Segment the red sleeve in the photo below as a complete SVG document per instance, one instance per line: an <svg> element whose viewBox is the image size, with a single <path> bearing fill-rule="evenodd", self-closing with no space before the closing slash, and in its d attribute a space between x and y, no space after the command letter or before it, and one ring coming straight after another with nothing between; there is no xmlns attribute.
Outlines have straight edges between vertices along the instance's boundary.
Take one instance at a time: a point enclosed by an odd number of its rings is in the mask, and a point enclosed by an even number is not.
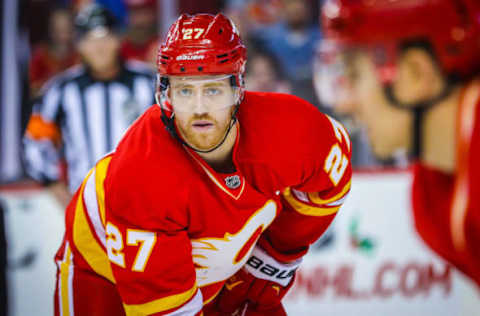
<svg viewBox="0 0 480 316"><path fill-rule="evenodd" d="M327 116L322 116L322 120L310 139L312 144L307 143L303 146L315 146L316 157L314 162L305 162L305 168L306 180L302 183L293 187L287 187L282 194L281 198L283 210L259 241L260 245L278 260L286 262L292 261L304 255L308 250L309 245L318 239L326 230L333 220L336 214L343 203L350 189L352 172L351 165L351 144L347 131L339 122Z"/></svg>

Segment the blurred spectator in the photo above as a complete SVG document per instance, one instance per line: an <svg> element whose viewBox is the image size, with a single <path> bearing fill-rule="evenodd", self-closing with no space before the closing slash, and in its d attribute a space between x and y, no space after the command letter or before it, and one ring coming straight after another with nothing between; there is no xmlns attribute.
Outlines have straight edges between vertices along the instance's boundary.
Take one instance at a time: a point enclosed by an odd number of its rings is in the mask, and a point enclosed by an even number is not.
<svg viewBox="0 0 480 316"><path fill-rule="evenodd" d="M224 0L204 0L200 1L196 0L177 0L178 9L180 13L194 14L197 13L205 13L216 14L222 11L224 2Z"/></svg>
<svg viewBox="0 0 480 316"><path fill-rule="evenodd" d="M39 44L34 47L30 64L30 83L32 96L36 96L45 82L55 74L64 70L76 63L78 59L73 46L73 32L72 17L70 11L64 8L57 8L50 13L49 23L48 42Z"/></svg>
<svg viewBox="0 0 480 316"><path fill-rule="evenodd" d="M73 12L76 14L84 9L89 6L95 3L95 0L71 0L73 7Z"/></svg>
<svg viewBox="0 0 480 316"><path fill-rule="evenodd" d="M278 59L281 70L286 78L291 84L293 93L315 104L318 103L313 91L312 78L312 64L316 45L321 38L319 27L312 22L313 18L311 4L309 0L282 0L282 11L284 15L284 21L276 24L273 26L257 30L252 35L258 42L261 47L270 52Z"/></svg>
<svg viewBox="0 0 480 316"><path fill-rule="evenodd" d="M291 89L289 83L285 81L279 69L278 63L272 55L263 51L249 51L249 61L246 68L246 89L251 91L272 92L290 93Z"/></svg>
<svg viewBox="0 0 480 316"><path fill-rule="evenodd" d="M52 79L43 89L43 95L39 102L34 105L34 112L29 122L24 140L27 170L33 178L46 183L54 183L51 187L53 192L62 203L66 204L70 198L70 193L75 191L85 175L98 159L108 152L114 149L127 127L149 106L154 102L153 75L144 63L124 63L119 56L120 48L120 39L115 32L116 22L113 16L105 9L94 4L80 12L75 21L78 34L78 51L82 59L83 64L68 70ZM60 162L63 154L66 158L68 181L68 189L59 181L62 177Z"/></svg>
<svg viewBox="0 0 480 316"><path fill-rule="evenodd" d="M155 66L158 42L157 21L157 0L124 0L128 8L128 25L125 38L122 44L121 51L124 58L129 59L135 59L147 62Z"/></svg>
<svg viewBox="0 0 480 316"><path fill-rule="evenodd" d="M282 21L282 0L226 0L225 11L230 18L237 18L235 22L239 28L242 35L244 36L253 30L275 24Z"/></svg>
<svg viewBox="0 0 480 316"><path fill-rule="evenodd" d="M277 23L282 20L282 11L281 0L230 0L226 2L225 13L234 22L242 37L243 41L250 50L259 48L259 50L265 50L258 47L258 41L254 36L257 30L264 29Z"/></svg>

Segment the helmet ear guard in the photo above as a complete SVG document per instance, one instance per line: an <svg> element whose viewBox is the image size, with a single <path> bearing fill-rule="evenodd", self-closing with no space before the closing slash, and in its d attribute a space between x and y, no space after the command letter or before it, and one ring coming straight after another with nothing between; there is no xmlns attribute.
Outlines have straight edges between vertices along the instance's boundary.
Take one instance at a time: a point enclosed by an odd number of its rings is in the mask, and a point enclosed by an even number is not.
<svg viewBox="0 0 480 316"><path fill-rule="evenodd" d="M171 105L165 97L165 94L168 93L169 82L169 78L165 76L161 76L157 75L157 82L156 86L157 86L155 94L155 98L157 103L161 110L161 119L166 129L173 137L177 138L174 122L174 114L173 109Z"/></svg>

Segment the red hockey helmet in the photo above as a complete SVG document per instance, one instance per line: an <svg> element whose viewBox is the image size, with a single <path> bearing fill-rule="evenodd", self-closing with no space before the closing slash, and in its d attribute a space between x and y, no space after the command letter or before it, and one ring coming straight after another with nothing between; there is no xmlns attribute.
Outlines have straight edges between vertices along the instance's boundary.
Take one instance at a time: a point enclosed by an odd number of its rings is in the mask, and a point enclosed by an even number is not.
<svg viewBox="0 0 480 316"><path fill-rule="evenodd" d="M183 13L171 27L164 42L159 49L157 60L158 79L157 84L157 103L169 111L169 104L167 98L168 76L193 76L226 75L231 77L231 84L238 90L236 104L240 103L243 98L243 75L245 70L246 56L246 49L233 22L222 14L213 15L207 14L188 15Z"/></svg>
<svg viewBox="0 0 480 316"><path fill-rule="evenodd" d="M194 75L243 74L246 60L246 49L241 40L237 29L231 20L221 14L215 16L208 14L199 14L191 16L185 14L180 16L170 29L164 43L160 48L157 61L159 75Z"/></svg>

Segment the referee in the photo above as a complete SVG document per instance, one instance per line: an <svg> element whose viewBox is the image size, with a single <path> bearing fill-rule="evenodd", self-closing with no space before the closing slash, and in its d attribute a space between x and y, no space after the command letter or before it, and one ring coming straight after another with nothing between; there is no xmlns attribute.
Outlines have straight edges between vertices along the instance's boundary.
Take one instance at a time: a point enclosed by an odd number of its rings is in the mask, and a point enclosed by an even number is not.
<svg viewBox="0 0 480 316"><path fill-rule="evenodd" d="M60 74L49 81L43 89L41 98L34 106L24 139L24 149L27 171L34 179L49 184L60 202L66 205L88 171L102 156L113 150L129 125L148 107L154 103L154 95L153 72L145 65L138 62L125 62L120 57L120 39L116 32L116 21L111 13L98 5L91 5L79 13L75 20L76 30L78 34L77 48L83 63ZM59 181L62 177L62 161L66 162L68 188Z"/></svg>

